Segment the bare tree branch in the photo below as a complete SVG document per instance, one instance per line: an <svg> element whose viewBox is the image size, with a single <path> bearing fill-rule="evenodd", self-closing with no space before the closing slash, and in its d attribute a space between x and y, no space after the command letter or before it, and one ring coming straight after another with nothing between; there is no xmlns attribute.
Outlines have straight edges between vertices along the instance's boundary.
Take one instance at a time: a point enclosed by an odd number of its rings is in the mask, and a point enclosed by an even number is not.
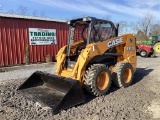
<svg viewBox="0 0 160 120"><path fill-rule="evenodd" d="M27 7L23 6L18 6L17 10L17 14L22 15L28 15L28 11Z"/></svg>
<svg viewBox="0 0 160 120"><path fill-rule="evenodd" d="M34 10L32 13L32 15L36 17L40 15L38 13L37 10Z"/></svg>
<svg viewBox="0 0 160 120"><path fill-rule="evenodd" d="M11 10L7 11L7 13L12 14L16 14L14 10Z"/></svg>
<svg viewBox="0 0 160 120"><path fill-rule="evenodd" d="M160 35L160 22L157 23L152 25L150 29L150 35Z"/></svg>
<svg viewBox="0 0 160 120"><path fill-rule="evenodd" d="M1 4L0 5L0 14L3 10L3 8Z"/></svg>
<svg viewBox="0 0 160 120"><path fill-rule="evenodd" d="M41 17L46 17L46 15L45 11L41 11L39 15Z"/></svg>
<svg viewBox="0 0 160 120"><path fill-rule="evenodd" d="M102 18L105 20L110 20L112 16L108 14L109 15L106 15Z"/></svg>
<svg viewBox="0 0 160 120"><path fill-rule="evenodd" d="M147 37L146 36L144 32L139 30L135 36L136 36L136 39L138 43L142 43L143 41L144 39L145 41Z"/></svg>
<svg viewBox="0 0 160 120"><path fill-rule="evenodd" d="M132 23L132 25L131 25L134 30L144 32L144 33L146 37L145 39L147 39L148 33L149 35L151 25L154 23L155 18L153 14L154 13L148 12L146 12L143 17L137 20L136 24Z"/></svg>
<svg viewBox="0 0 160 120"><path fill-rule="evenodd" d="M127 31L128 25L126 21L121 21L116 24L119 24L119 34L125 34Z"/></svg>

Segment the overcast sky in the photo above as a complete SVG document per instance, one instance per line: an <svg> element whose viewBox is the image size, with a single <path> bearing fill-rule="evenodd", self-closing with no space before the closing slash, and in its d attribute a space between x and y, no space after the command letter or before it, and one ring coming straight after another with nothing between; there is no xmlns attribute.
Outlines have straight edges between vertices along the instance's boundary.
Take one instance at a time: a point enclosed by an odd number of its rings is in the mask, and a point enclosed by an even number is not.
<svg viewBox="0 0 160 120"><path fill-rule="evenodd" d="M111 20L115 22L118 21L125 21L132 22L136 21L139 17L143 16L144 13L149 11L153 13L159 20L160 16L160 0L0 0L0 4L2 7L4 12L6 12L10 10L16 10L18 6L24 6L28 8L30 14L32 11L36 10L39 12L44 11L47 17L50 17L60 19L71 19L77 17L88 16L92 16L100 18L104 18L106 16L111 16Z"/></svg>

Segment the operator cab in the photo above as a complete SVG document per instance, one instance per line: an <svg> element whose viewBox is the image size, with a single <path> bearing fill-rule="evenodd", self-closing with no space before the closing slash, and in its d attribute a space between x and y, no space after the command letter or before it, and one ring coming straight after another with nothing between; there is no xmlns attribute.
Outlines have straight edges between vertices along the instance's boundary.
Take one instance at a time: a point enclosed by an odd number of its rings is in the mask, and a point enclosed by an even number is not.
<svg viewBox="0 0 160 120"><path fill-rule="evenodd" d="M97 42L112 38L112 37L116 37L117 35L116 31L117 29L114 24L110 21L98 19L93 17L85 17L83 18L75 19L67 22L70 26L70 30L69 39L68 41L76 42L80 40L82 40L88 44L93 42ZM82 34L77 34L80 33Z"/></svg>
<svg viewBox="0 0 160 120"><path fill-rule="evenodd" d="M69 35L68 39L67 54L66 61L76 61L79 54L80 54L81 50L86 49L84 48L88 45L87 44L98 42L101 42L105 40L110 39L110 38L118 36L118 27L116 28L114 24L110 21L98 19L93 17L83 17L85 18L80 18L71 20L67 22L69 26ZM74 54L75 55L71 55L72 51ZM76 52L74 52L75 49Z"/></svg>

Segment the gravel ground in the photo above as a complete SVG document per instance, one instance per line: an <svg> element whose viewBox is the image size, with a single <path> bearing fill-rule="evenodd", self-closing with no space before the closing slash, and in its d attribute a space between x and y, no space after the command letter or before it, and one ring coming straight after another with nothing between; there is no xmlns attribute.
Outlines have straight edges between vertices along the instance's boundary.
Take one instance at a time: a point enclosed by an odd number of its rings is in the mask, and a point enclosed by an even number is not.
<svg viewBox="0 0 160 120"><path fill-rule="evenodd" d="M69 120L74 119L82 120L80 119L91 120L107 120L105 119L114 120L120 120L124 119L129 120L141 120L160 119L159 112L160 114L160 88L158 84L160 83L159 76L160 78L159 69L160 57L152 58L144 58L138 57L138 64L136 73L134 77L134 81L132 85L127 88L123 88L119 89L112 85L110 92L106 96L98 97L93 97L87 94L87 98L85 103L69 109L61 111L59 114L53 115L51 110L49 108L38 105L40 104L29 101L20 94L16 92L17 87L32 73L37 70L36 68L32 68L28 69L18 70L2 73L0 73L0 79L2 80L0 83L0 112L1 120L29 120L33 119L38 120L50 120L65 119ZM51 67L38 69L41 70L48 72L52 70L52 65Z"/></svg>
<svg viewBox="0 0 160 120"><path fill-rule="evenodd" d="M14 70L10 71L9 69L9 71L0 73L0 81L14 79L18 79L27 77L31 75L32 73L33 75L33 72L37 71L37 70L46 72L51 73L55 70L55 69L54 62L53 64L49 64L49 65L44 64L42 67L42 65L40 66L39 67L37 63L37 67L34 66L36 65L25 68L23 68L18 70Z"/></svg>

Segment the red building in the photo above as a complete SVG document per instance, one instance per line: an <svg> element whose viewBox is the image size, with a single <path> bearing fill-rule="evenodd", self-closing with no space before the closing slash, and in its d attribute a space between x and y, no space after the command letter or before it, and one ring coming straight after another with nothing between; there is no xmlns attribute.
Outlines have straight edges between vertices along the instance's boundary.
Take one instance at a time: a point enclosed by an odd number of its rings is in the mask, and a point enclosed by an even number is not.
<svg viewBox="0 0 160 120"><path fill-rule="evenodd" d="M29 63L44 62L44 58L46 55L50 55L54 58L58 51L61 47L67 44L68 32L69 26L67 25L65 20L61 20L45 18L27 16L4 14L0 13L0 66L6 66L11 65L22 64L26 63L26 59L28 59ZM53 44L44 44L44 46L42 42L39 42L42 44L40 45L34 42L37 40L41 38L39 37L34 37L31 35L41 35L43 40L46 34L47 35L52 35L50 33L42 34L38 32L38 34L35 32L30 32L30 29L35 30L41 30L42 32L48 29L56 31L54 36L56 40L57 41ZM48 38L50 37L46 38L49 39L52 37ZM32 41L33 43L29 42Z"/></svg>

